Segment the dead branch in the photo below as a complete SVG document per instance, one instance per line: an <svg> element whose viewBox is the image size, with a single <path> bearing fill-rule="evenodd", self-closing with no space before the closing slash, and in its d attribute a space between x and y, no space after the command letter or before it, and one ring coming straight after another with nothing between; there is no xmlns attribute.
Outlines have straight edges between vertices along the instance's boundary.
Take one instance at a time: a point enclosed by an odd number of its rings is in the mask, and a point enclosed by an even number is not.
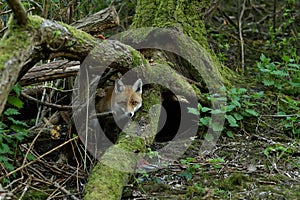
<svg viewBox="0 0 300 200"><path fill-rule="evenodd" d="M79 70L80 66L80 62L78 61L73 61L60 60L56 61L53 61L53 62L40 65L36 66L32 68L23 76L19 82L19 84L23 86L30 85L34 83L49 81L57 79L66 78L72 76L76 76Z"/></svg>
<svg viewBox="0 0 300 200"><path fill-rule="evenodd" d="M24 8L19 0L10 0L6 2L9 3L7 4L11 7L12 11L14 14L14 18L16 22L19 26L25 26L27 24L28 18L26 12Z"/></svg>
<svg viewBox="0 0 300 200"><path fill-rule="evenodd" d="M238 27L240 40L241 52L241 58L242 70L244 73L246 69L245 68L245 56L244 43L243 32L242 25L242 21L246 7L246 0L243 1L242 9L240 14L239 19Z"/></svg>
<svg viewBox="0 0 300 200"><path fill-rule="evenodd" d="M77 21L71 24L73 26L84 31L93 35L98 34L108 29L116 26L119 25L119 19L116 11L114 7L112 6L111 6L107 8L80 20Z"/></svg>
<svg viewBox="0 0 300 200"><path fill-rule="evenodd" d="M33 101L46 106L62 110L71 110L72 108L72 106L61 105L45 102L41 101L35 98L28 95L21 91L21 95L29 100Z"/></svg>

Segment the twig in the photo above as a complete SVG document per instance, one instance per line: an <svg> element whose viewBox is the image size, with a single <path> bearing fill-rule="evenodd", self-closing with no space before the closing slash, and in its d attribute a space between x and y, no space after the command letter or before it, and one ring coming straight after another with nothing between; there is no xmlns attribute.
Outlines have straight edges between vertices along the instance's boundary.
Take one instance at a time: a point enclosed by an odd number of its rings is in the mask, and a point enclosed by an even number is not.
<svg viewBox="0 0 300 200"><path fill-rule="evenodd" d="M71 192L67 190L58 183L57 182L53 182L54 185L57 189L53 191L53 193L46 199L51 199L55 196L53 194L58 190L62 191L63 192L67 195L71 197L71 199L76 200L78 200L78 198L74 196Z"/></svg>
<svg viewBox="0 0 300 200"><path fill-rule="evenodd" d="M43 102L28 95L21 91L21 95L26 98L30 100L34 101L40 104L54 108L65 110L71 110L72 108L72 106L60 105L51 103Z"/></svg>
<svg viewBox="0 0 300 200"><path fill-rule="evenodd" d="M12 171L7 174L0 177L0 180L11 175L15 173L32 164L49 154L55 151L65 145L73 141L74 140L78 139L78 136L77 136L73 138L54 148L44 154L40 156L34 160Z"/></svg>
<svg viewBox="0 0 300 200"><path fill-rule="evenodd" d="M218 8L220 1L221 0L217 0L212 3L211 4L212 6L207 10L209 11L206 11L203 15L203 19L205 19L213 12Z"/></svg>
<svg viewBox="0 0 300 200"><path fill-rule="evenodd" d="M300 117L300 115L298 114L291 114L289 115L260 115L263 117L279 117L277 118L284 117L294 117L292 116Z"/></svg>
<svg viewBox="0 0 300 200"><path fill-rule="evenodd" d="M38 112L36 118L35 125L37 125L39 120L42 109L42 105L40 103L39 105ZM45 103L46 90L44 87L42 97L41 99L41 102ZM44 84L45 85L47 85L46 81Z"/></svg>
<svg viewBox="0 0 300 200"><path fill-rule="evenodd" d="M24 157L24 159L22 165L25 165L26 159L30 151L33 147L33 146L35 143L37 139L40 135L41 134L43 129L50 123L51 119L50 117L50 120L45 123L43 127L36 136L33 140L28 148L28 149ZM56 115L52 115L52 117L54 116Z"/></svg>
<svg viewBox="0 0 300 200"><path fill-rule="evenodd" d="M243 3L241 12L239 18L239 24L238 22L239 32L240 41L241 49L241 60L242 70L244 73L246 69L245 68L245 57L244 53L245 55L244 48L244 42L242 30L242 21L245 9L246 0L244 0Z"/></svg>
<svg viewBox="0 0 300 200"><path fill-rule="evenodd" d="M31 182L32 178L30 175L29 179L26 180L26 184L25 188L24 188L22 193L20 197L19 196L19 200L23 199L24 196L26 192L30 186L29 185Z"/></svg>

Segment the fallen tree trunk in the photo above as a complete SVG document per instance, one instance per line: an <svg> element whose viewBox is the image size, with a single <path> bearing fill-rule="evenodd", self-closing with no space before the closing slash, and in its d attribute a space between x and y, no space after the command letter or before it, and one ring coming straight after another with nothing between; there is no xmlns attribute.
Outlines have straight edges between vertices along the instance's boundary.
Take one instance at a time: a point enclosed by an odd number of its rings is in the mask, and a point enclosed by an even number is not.
<svg viewBox="0 0 300 200"><path fill-rule="evenodd" d="M139 119L143 115L144 121L129 127L119 136L117 143L109 148L99 160L89 176L89 179L85 189L85 199L90 200L99 199L103 200L120 199L122 195L123 188L129 178L130 174L135 173L139 169L143 156L142 156L146 151L146 147L153 143L157 130L159 117L160 107L156 107L146 116L139 111L137 114ZM160 91L158 88L154 88L145 92L145 96L147 97L146 101L151 99L151 103L160 104ZM152 107L145 107L144 110L150 110ZM142 129L143 131L141 135L138 134Z"/></svg>
<svg viewBox="0 0 300 200"><path fill-rule="evenodd" d="M23 18L19 20L21 25L15 24L11 18L8 24L8 29L3 37L0 41L0 72L1 76L0 87L0 113L2 113L4 105L5 105L7 96L11 89L13 84L24 76L30 68L34 66L39 61L59 57L63 57L72 60L82 61L88 54L99 41L94 40L92 36L71 26L64 25L35 16L31 16L27 17L24 10L23 15L16 15L14 19L19 19L18 16ZM88 32L98 33L108 28L118 25L119 21L116 12L114 8L108 8L103 11L98 12L91 16L79 21L73 24ZM18 1L12 1L12 5L18 4ZM23 7L20 3L16 8ZM16 12L20 13L20 9L16 9ZM99 18L96 22L95 24L95 17Z"/></svg>

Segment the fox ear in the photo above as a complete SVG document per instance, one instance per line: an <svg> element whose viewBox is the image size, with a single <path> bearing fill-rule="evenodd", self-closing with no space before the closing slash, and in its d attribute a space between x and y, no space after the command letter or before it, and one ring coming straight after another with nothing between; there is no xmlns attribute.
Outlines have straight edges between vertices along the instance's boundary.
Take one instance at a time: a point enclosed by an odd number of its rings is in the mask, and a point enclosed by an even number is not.
<svg viewBox="0 0 300 200"><path fill-rule="evenodd" d="M115 87L114 91L117 93L120 93L124 91L125 87L124 83L119 79L116 79L115 83Z"/></svg>
<svg viewBox="0 0 300 200"><path fill-rule="evenodd" d="M132 87L135 92L139 94L142 94L142 86L143 84L141 79L138 79L133 85Z"/></svg>

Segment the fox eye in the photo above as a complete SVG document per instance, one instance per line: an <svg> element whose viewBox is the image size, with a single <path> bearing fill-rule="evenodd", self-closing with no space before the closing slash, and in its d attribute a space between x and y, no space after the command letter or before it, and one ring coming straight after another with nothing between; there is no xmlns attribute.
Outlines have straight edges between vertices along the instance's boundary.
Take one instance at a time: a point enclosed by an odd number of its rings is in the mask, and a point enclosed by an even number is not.
<svg viewBox="0 0 300 200"><path fill-rule="evenodd" d="M132 103L135 107L138 103L137 101L133 101Z"/></svg>

